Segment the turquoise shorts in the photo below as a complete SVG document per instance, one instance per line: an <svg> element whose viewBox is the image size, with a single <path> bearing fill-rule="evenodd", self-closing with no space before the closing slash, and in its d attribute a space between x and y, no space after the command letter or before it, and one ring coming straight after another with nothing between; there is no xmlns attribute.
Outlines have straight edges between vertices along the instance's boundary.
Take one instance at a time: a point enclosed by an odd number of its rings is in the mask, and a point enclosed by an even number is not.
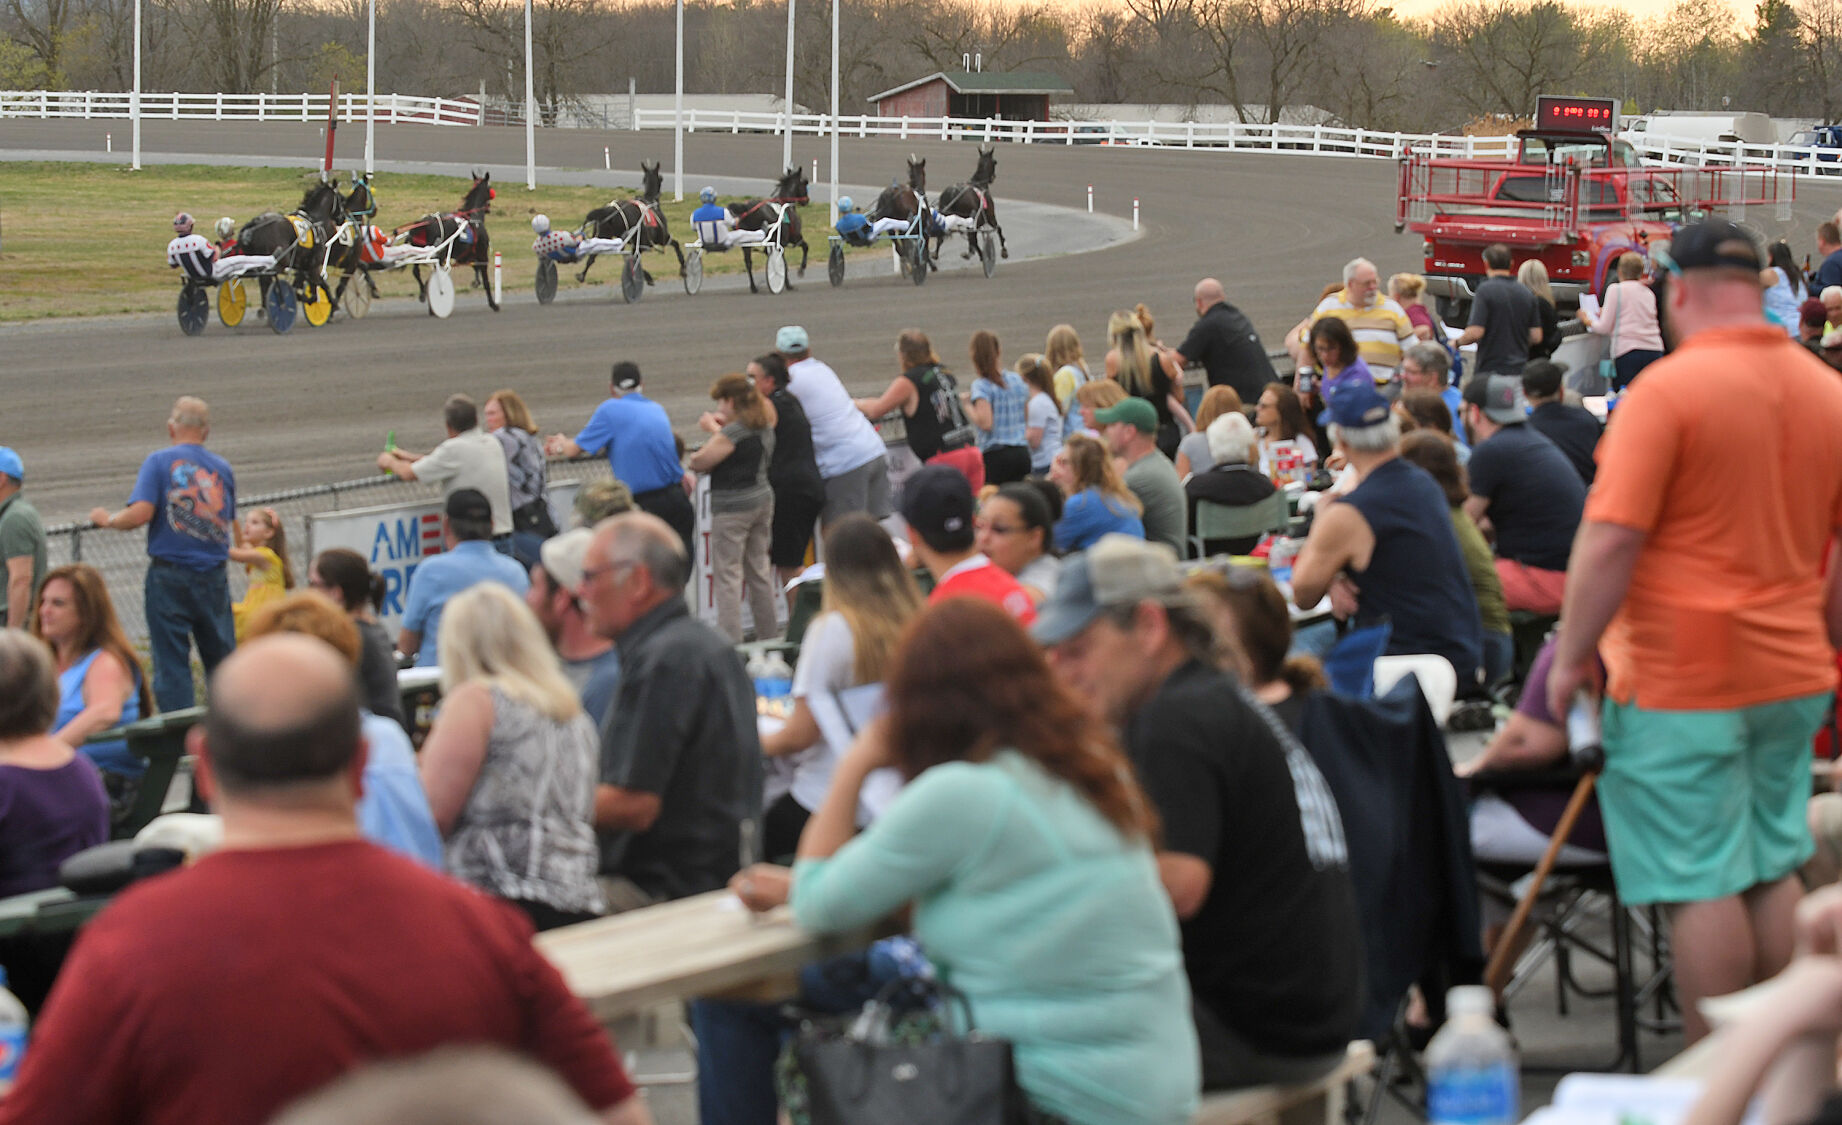
<svg viewBox="0 0 1842 1125"><path fill-rule="evenodd" d="M1626 905L1695 902L1731 896L1792 874L1814 852L1805 812L1811 789L1812 738L1825 716L1830 693L1730 710L1660 711L1606 701L1602 714L1606 764L1597 786L1617 888Z"/></svg>

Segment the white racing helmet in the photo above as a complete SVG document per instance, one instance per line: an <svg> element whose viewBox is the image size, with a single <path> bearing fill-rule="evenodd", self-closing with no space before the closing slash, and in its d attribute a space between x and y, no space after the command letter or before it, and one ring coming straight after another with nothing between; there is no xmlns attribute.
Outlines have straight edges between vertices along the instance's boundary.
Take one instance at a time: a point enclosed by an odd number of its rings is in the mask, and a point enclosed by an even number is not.
<svg viewBox="0 0 1842 1125"><path fill-rule="evenodd" d="M534 233L540 236L549 232L550 228L550 221L546 215L542 214L537 214L531 221L531 225Z"/></svg>
<svg viewBox="0 0 1842 1125"><path fill-rule="evenodd" d="M228 239L235 231L235 222L231 217L225 216L217 220L214 229L219 240Z"/></svg>

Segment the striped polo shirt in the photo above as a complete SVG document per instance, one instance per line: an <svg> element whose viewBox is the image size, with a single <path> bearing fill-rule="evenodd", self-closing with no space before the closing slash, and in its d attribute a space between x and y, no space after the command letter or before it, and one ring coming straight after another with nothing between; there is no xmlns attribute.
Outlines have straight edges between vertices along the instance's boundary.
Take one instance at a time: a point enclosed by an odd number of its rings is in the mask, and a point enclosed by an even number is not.
<svg viewBox="0 0 1842 1125"><path fill-rule="evenodd" d="M1325 298L1314 311L1313 321L1325 316L1334 316L1346 323L1357 343L1360 356L1371 371L1377 384L1390 382L1401 362L1403 349L1415 340L1413 326L1401 306L1390 298L1378 295L1375 304L1360 310L1350 303L1346 289Z"/></svg>

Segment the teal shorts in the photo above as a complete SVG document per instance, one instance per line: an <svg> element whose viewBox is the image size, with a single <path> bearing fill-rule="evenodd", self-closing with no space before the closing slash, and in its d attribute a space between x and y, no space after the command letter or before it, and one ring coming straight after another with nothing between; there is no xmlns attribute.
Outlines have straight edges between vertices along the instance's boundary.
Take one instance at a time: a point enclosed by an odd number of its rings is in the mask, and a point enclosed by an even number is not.
<svg viewBox="0 0 1842 1125"><path fill-rule="evenodd" d="M1597 785L1617 888L1626 905L1695 902L1731 896L1792 874L1814 852L1805 812L1811 789L1812 738L1825 716L1830 693L1730 710L1660 711L1606 701L1602 714L1606 765Z"/></svg>

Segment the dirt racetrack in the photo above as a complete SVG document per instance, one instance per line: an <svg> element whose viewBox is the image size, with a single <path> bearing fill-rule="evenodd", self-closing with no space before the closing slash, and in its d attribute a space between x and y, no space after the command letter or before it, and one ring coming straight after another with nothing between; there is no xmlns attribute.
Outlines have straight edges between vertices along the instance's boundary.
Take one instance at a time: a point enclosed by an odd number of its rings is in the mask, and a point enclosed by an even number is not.
<svg viewBox="0 0 1842 1125"><path fill-rule="evenodd" d="M1373 257L1384 274L1420 266L1418 236L1393 233L1394 164L1349 158L1001 144L995 192L1002 220L1007 199L1082 209L1091 182L1098 210L1129 220L1134 195L1142 201L1142 234L1085 254L1017 260L1059 250L1053 221L1009 230L1012 256L991 279L956 268L918 288L884 273L856 272L837 290L825 281L823 184L806 214L813 264L796 289L777 296L712 285L693 299L668 275L638 305L622 306L610 294L541 306L525 291L494 315L481 294L461 288L453 318L439 322L414 307L379 307L369 318L276 337L262 329L225 330L213 320L202 338L184 338L171 315L34 323L0 330L0 442L18 448L28 467L27 493L49 522L78 517L95 504L121 505L142 456L164 442L164 414L176 394L200 393L214 406L213 446L235 465L243 494L365 476L388 430L406 447L427 448L439 439L439 403L455 390L481 397L504 385L521 391L546 431L574 432L604 395L609 363L634 359L682 433L690 436L711 380L771 346L776 327L798 322L855 393L879 391L897 373L892 344L901 328L922 327L951 367L965 371L967 337L983 327L1000 335L1006 358L1041 349L1046 330L1062 320L1076 325L1095 364L1104 350L1107 313L1143 300L1160 316L1159 335L1175 344L1193 319L1190 288L1203 275L1219 276L1271 348L1352 255ZM378 127L378 160L490 168L501 185L499 211L513 212L523 183L523 133L510 128ZM315 125L147 121L146 153L211 153L249 163L314 162L323 143ZM539 133L540 176L599 175L604 144L616 169L635 169L641 159L671 159L670 134L560 130ZM932 192L971 173L976 153L971 142L844 140L841 179L852 184L888 182L910 151L927 158ZM687 194L709 179L767 181L780 161L780 137L700 133L686 137ZM127 135L125 121L0 121L0 159L102 150L104 131ZM1784 225L1757 211L1747 217L1770 235L1809 247L1814 224L1842 203L1842 189L1801 183L1795 218ZM531 268L522 210L491 221L510 270ZM340 128L336 167L362 162L363 127ZM796 160L826 159L824 138L795 138ZM133 215L123 220L164 226L169 215ZM390 212L385 196L385 224L412 219Z"/></svg>

